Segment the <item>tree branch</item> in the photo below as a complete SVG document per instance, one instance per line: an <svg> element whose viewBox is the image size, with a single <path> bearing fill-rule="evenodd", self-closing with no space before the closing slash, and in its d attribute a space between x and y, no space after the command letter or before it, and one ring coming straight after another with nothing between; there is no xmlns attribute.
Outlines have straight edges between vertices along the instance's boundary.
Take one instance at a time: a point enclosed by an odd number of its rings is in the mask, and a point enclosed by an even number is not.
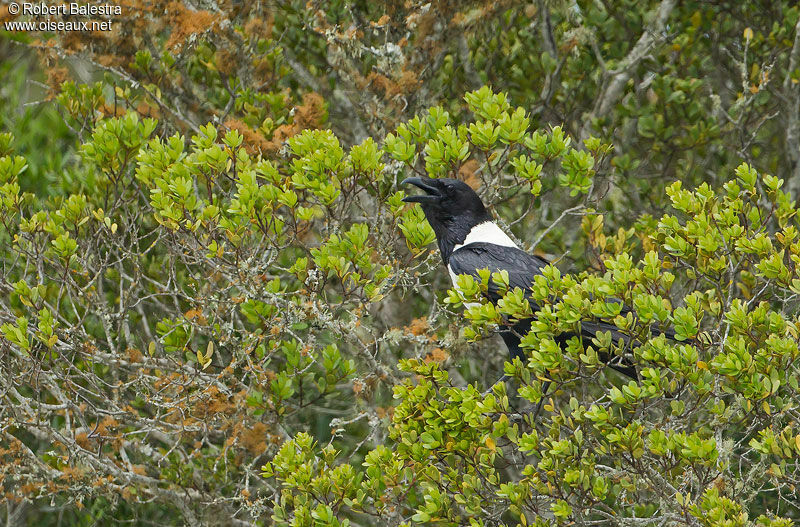
<svg viewBox="0 0 800 527"><path fill-rule="evenodd" d="M789 102L787 114L786 133L786 149L791 168L791 175L788 179L788 185L787 189L791 196L796 198L800 189L800 83L792 80L792 75L800 63L800 19L795 27L795 36L791 52L786 76L783 85L784 91Z"/></svg>
<svg viewBox="0 0 800 527"><path fill-rule="evenodd" d="M637 42L625 58L621 61L616 69L607 72L605 84L599 96L591 113L586 117L580 133L581 142L592 134L591 123L594 119L606 116L612 111L623 95L625 86L633 74L636 68L647 55L660 38L665 29L667 21L678 0L662 0L654 20L645 28Z"/></svg>

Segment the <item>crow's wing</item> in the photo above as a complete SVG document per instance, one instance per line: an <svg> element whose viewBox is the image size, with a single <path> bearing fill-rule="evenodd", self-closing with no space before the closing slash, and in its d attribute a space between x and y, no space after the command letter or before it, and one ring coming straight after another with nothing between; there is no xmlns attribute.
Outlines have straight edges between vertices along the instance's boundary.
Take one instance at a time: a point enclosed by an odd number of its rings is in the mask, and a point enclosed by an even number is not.
<svg viewBox="0 0 800 527"><path fill-rule="evenodd" d="M492 272L503 270L508 271L510 288L519 287L528 294L536 275L542 274L542 269L549 264L545 259L525 252L518 248L480 242L469 244L455 251L449 261L449 268L454 275L469 274L478 279L478 269L488 269ZM521 320L510 328L501 330L500 334L507 346L512 357L525 358L520 346L520 335L526 334L530 329L530 320ZM600 321L581 321L579 327L579 336L592 339L598 331L610 331L614 341L630 342L630 338L619 331L615 325ZM637 379L636 371L632 365L627 364L618 357L613 358L601 353L602 360L610 363L611 367L632 378ZM487 298L495 305L501 297L498 286L490 279ZM563 346L575 333L570 332L560 335L557 339ZM531 309L538 311L538 306L531 300ZM623 305L623 313L631 310ZM611 301L620 301L612 298Z"/></svg>
<svg viewBox="0 0 800 527"><path fill-rule="evenodd" d="M519 287L525 291L529 291L533 283L534 277L542 273L542 269L549 264L545 259L527 253L516 247L503 246L482 242L476 242L464 246L453 252L448 263L450 271L455 275L467 274L479 279L478 270L487 269L492 272L504 270L508 272L510 289ZM488 294L489 300L495 303L502 297L496 284L490 279ZM536 306L530 306L535 310Z"/></svg>

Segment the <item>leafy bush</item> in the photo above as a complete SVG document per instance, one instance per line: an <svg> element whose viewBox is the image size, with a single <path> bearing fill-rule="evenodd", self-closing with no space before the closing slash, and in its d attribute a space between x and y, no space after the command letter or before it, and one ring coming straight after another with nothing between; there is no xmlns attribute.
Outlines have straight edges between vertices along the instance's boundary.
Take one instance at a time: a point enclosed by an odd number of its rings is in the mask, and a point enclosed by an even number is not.
<svg viewBox="0 0 800 527"><path fill-rule="evenodd" d="M602 215L585 215L584 228L602 261L602 271L565 274L551 266L535 280L532 298L541 308L523 345L528 351L528 362L505 363L523 401L539 402L545 380L557 386L537 423L533 404L520 410L501 383L484 395L477 385L461 386L435 361L402 359L400 370L415 374L393 389L397 401L389 431L392 448L382 445L366 454L363 463L343 464L334 446L320 446L306 433L285 444L263 473L281 484L283 493L274 518L277 523L339 525L337 518L363 514L398 522L484 525L495 521L545 524L585 520L612 521L641 518L651 522L694 521L710 525L789 525L797 512L793 505L800 450L800 433L795 422L798 399L798 326L791 300L800 290L794 267L800 260L795 205L781 189L783 181L742 164L719 194L705 185L687 192L678 181L666 189L675 212L655 220L644 216L635 227L610 238L602 234ZM487 272L480 281L460 276L461 292L449 291L448 303L484 303L465 312L472 323L466 334L474 337L507 320L531 318L531 308L519 290L508 291L496 307L482 299L488 280L503 281ZM565 153L557 129L548 140L536 132L518 137L521 144L494 142L512 157L522 150L540 163L563 154L559 182L575 182L570 153ZM553 339L587 318L612 322L635 343L626 350L606 332L586 343L573 336L564 350ZM623 383L607 375L597 355L602 352L630 356L639 368L640 380ZM457 148L441 147L442 129L427 134L426 152L445 152L425 160L429 169ZM474 123L474 133L512 117L509 111L495 119ZM652 333L653 326L674 327L675 341ZM390 136L386 144L393 155L407 151ZM466 97L469 102L492 100L485 90ZM634 308L623 315L617 299ZM469 142L479 148L486 143L472 135Z"/></svg>
<svg viewBox="0 0 800 527"><path fill-rule="evenodd" d="M796 496L799 481L797 267L800 250L795 199L800 188L800 9L791 2L430 2L134 3L105 35L0 33L0 447L0 492L7 523L45 526L119 523L216 525L611 524L789 525L800 517ZM451 287L420 208L405 204L398 182L410 175L459 177L477 189L497 220L523 246L554 262L536 281L531 297L541 306L523 343L527 360L504 364L496 327L534 314L522 291L509 289L496 307L480 297L491 280L503 284L502 274L460 277L460 292ZM631 337L626 347L604 334L558 346L559 337L585 319L604 320ZM598 359L619 354L637 366L638 380L621 379ZM41 61L43 85L33 85L15 58L26 48ZM0 20L23 19L2 6Z"/></svg>
<svg viewBox="0 0 800 527"><path fill-rule="evenodd" d="M5 384L4 486L29 499L48 496L78 505L91 498L121 496L130 502L164 501L193 523L250 513L292 525L331 524L367 516L386 522L488 523L633 518L778 522L796 512L789 504L797 476L797 328L790 301L800 288L794 267L800 254L795 207L777 179L742 164L719 194L706 185L689 192L678 182L667 188L675 214L641 218L633 228L605 235L602 214L587 208L595 171L611 148L592 138L578 151L562 130L531 131L524 110L511 108L504 96L484 88L465 97L476 120L453 128L446 111L435 107L385 138L389 166L371 139L346 151L328 130L307 130L288 140L286 158L270 161L247 154L240 133L206 126L187 143L180 135L153 137L158 123L132 114L100 121L80 151L92 184L85 193L44 201L18 188L27 161L13 154L10 135L3 136L0 170L3 235L6 239L3 318L4 378L26 379L21 385ZM597 256L601 270L565 275L552 265L536 281L532 298L542 306L524 343L529 361L505 364L520 398L509 397L502 382L484 395L480 386L453 377L442 364L458 328L430 351L435 327L393 327L390 309L421 284L419 270L438 266L430 228L395 188L395 175L407 170L451 176L473 158L483 159L486 173L531 196L558 190L578 197L588 246ZM509 318L531 318L530 305L512 289L496 307L486 303L468 310L464 338L478 339ZM552 338L592 317L613 323L636 341L624 350L606 334L586 343L574 337L563 351ZM599 352L626 354L639 366L640 380L622 383L601 366ZM491 276L447 294L445 306L478 301ZM537 423L532 412L546 379L556 387ZM675 328L676 342L650 334L652 325ZM425 359L403 350L414 341L431 354ZM613 297L634 308L623 315ZM389 387L396 403L387 411Z"/></svg>

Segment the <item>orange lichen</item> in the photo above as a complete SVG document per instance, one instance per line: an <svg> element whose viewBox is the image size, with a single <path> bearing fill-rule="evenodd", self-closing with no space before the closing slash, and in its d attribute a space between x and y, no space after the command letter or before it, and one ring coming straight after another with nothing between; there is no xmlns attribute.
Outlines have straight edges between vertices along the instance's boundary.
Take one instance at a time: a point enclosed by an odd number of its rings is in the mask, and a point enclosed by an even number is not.
<svg viewBox="0 0 800 527"><path fill-rule="evenodd" d="M315 129L320 127L324 122L326 115L324 100L319 94L312 92L304 95L302 105L296 107L293 122L295 134L305 129Z"/></svg>
<svg viewBox="0 0 800 527"><path fill-rule="evenodd" d="M113 429L117 427L119 423L117 420L110 416L106 416L100 422L95 429L93 435L101 437L111 437L114 431Z"/></svg>
<svg viewBox="0 0 800 527"><path fill-rule="evenodd" d="M57 93L60 89L63 82L67 80L68 74L67 68L63 67L54 67L47 70L47 83L50 87L53 92Z"/></svg>
<svg viewBox="0 0 800 527"><path fill-rule="evenodd" d="M83 38L83 32L66 32L62 38L62 43L63 47L67 50L74 51L81 51L86 48L87 42L85 38Z"/></svg>
<svg viewBox="0 0 800 527"><path fill-rule="evenodd" d="M273 27L273 22L271 18L264 19L259 17L253 17L244 24L244 33L249 36L259 38L268 38L271 36Z"/></svg>
<svg viewBox="0 0 800 527"><path fill-rule="evenodd" d="M206 390L204 398L197 401L194 406L195 413L194 417L204 420L210 417L215 417L221 415L233 414L236 410L235 406L231 404L226 395L222 394L216 386L211 386Z"/></svg>
<svg viewBox="0 0 800 527"><path fill-rule="evenodd" d="M125 59L118 55L110 54L105 54L96 56L96 61L101 64L108 67L119 67L123 65L125 61Z"/></svg>
<svg viewBox="0 0 800 527"><path fill-rule="evenodd" d="M382 27L388 24L390 20L390 19L389 15L385 14L384 15L380 17L377 21L371 21L370 24L373 27Z"/></svg>
<svg viewBox="0 0 800 527"><path fill-rule="evenodd" d="M35 483L25 483L19 487L19 492L23 495L29 496L34 495L38 492L41 487L41 484Z"/></svg>
<svg viewBox="0 0 800 527"><path fill-rule="evenodd" d="M458 177L461 179L473 188L477 188L480 186L481 182L477 174L477 172L480 167L480 163L474 159L470 159L461 165L458 172Z"/></svg>
<svg viewBox="0 0 800 527"><path fill-rule="evenodd" d="M123 105L117 104L118 105L110 104L103 104L99 109L105 116L112 117L119 117L125 115L126 111Z"/></svg>
<svg viewBox="0 0 800 527"><path fill-rule="evenodd" d="M402 94L408 94L414 91L420 84L420 80L415 72L407 70L403 70L400 75L397 81L397 92L389 95Z"/></svg>
<svg viewBox="0 0 800 527"><path fill-rule="evenodd" d="M128 361L132 363L136 363L141 361L143 356L139 350L135 348L127 348L126 352L128 356Z"/></svg>
<svg viewBox="0 0 800 527"><path fill-rule="evenodd" d="M250 155L263 154L273 154L279 150L287 139L306 129L315 129L321 127L326 118L326 112L324 100L319 94L312 92L304 95L302 104L295 107L293 120L291 124L284 124L275 129L271 139L267 139L261 132L252 128L240 120L231 118L225 121L224 126L232 130L236 130L243 136L245 149Z"/></svg>
<svg viewBox="0 0 800 527"><path fill-rule="evenodd" d="M406 329L408 331L414 335L417 336L424 334L429 328L427 317L414 318Z"/></svg>
<svg viewBox="0 0 800 527"><path fill-rule="evenodd" d="M367 77L368 83L384 93L388 92L391 82L386 76L379 73L372 71Z"/></svg>
<svg viewBox="0 0 800 527"><path fill-rule="evenodd" d="M156 106L151 105L145 102L140 102L136 108L137 113L144 117L159 118L161 117L160 109Z"/></svg>
<svg viewBox="0 0 800 527"><path fill-rule="evenodd" d="M197 318L197 323L203 325L207 324L207 319L200 308L193 308L184 313L185 318L190 321Z"/></svg>
<svg viewBox="0 0 800 527"><path fill-rule="evenodd" d="M253 455L260 455L266 450L268 437L266 424L259 422L246 429L241 435L241 441L243 446Z"/></svg>
<svg viewBox="0 0 800 527"><path fill-rule="evenodd" d="M9 13L8 6L4 5L0 7L0 23L14 19L18 15L12 15Z"/></svg>
<svg viewBox="0 0 800 527"><path fill-rule="evenodd" d="M160 378L155 382L154 386L158 391L162 390L166 387L176 382L181 376L175 373L170 374L165 376L158 377Z"/></svg>
<svg viewBox="0 0 800 527"><path fill-rule="evenodd" d="M449 358L449 354L444 350L442 348L436 347L424 358L424 362L428 363L433 362L441 363Z"/></svg>
<svg viewBox="0 0 800 527"><path fill-rule="evenodd" d="M60 479L69 482L73 482L78 481L82 479L84 475L83 470L77 467L67 465L61 469Z"/></svg>
<svg viewBox="0 0 800 527"><path fill-rule="evenodd" d="M236 66L240 61L235 51L227 48L217 49L215 56L215 64L217 69L221 74L229 76L235 73L236 69Z"/></svg>
<svg viewBox="0 0 800 527"><path fill-rule="evenodd" d="M251 128L245 123L236 119L229 119L225 121L224 126L230 130L236 130L242 135L244 148L249 155L265 154L269 152L275 152L277 149L258 131Z"/></svg>
<svg viewBox="0 0 800 527"><path fill-rule="evenodd" d="M183 6L185 5L177 0L168 4L167 9L168 18L172 31L167 42L167 48L181 47L192 35L214 30L218 20L218 16L208 11L202 10L195 11Z"/></svg>
<svg viewBox="0 0 800 527"><path fill-rule="evenodd" d="M383 92L385 98L390 99L400 95L406 95L411 93L419 87L420 81L416 73L409 70L403 70L394 78L390 78L382 74L372 71L367 78L368 84L372 85L375 90L379 92Z"/></svg>

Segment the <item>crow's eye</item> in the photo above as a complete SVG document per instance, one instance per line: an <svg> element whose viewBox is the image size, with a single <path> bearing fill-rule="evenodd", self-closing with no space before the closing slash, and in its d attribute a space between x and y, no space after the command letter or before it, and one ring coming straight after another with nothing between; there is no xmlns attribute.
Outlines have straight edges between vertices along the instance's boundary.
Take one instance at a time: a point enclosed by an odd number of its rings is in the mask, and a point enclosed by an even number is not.
<svg viewBox="0 0 800 527"><path fill-rule="evenodd" d="M447 184L446 187L447 190L452 192L453 190L454 192L455 186L452 184Z"/></svg>

